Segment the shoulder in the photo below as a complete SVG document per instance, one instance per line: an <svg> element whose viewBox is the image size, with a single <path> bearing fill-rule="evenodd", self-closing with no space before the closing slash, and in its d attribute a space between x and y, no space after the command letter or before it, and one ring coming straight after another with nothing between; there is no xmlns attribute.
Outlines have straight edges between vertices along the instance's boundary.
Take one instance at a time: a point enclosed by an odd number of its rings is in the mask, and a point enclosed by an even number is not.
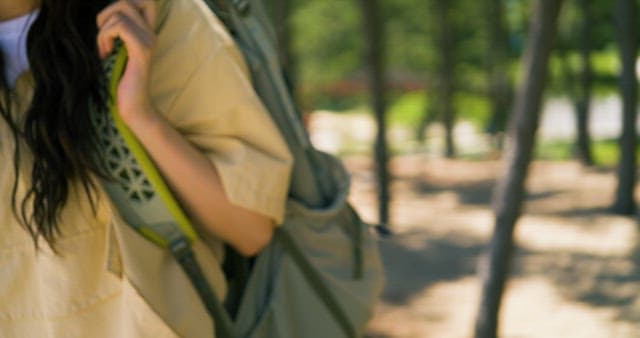
<svg viewBox="0 0 640 338"><path fill-rule="evenodd" d="M175 97L187 84L192 77L204 63L211 62L212 58L226 54L244 66L241 55L234 42L224 25L207 6L203 0L158 0L158 24L156 29L157 35L156 45L153 52L151 68L151 94L159 110L162 111L169 108Z"/></svg>
<svg viewBox="0 0 640 338"><path fill-rule="evenodd" d="M233 43L233 41L223 24L206 4L203 0L158 0L158 27L156 28L158 35L158 48L162 48L167 43L166 47L170 47L180 40L188 38L190 40L201 38L206 38L208 43L204 45L195 42L194 45L201 45L201 47L218 48L223 45ZM188 43L190 41L181 41Z"/></svg>

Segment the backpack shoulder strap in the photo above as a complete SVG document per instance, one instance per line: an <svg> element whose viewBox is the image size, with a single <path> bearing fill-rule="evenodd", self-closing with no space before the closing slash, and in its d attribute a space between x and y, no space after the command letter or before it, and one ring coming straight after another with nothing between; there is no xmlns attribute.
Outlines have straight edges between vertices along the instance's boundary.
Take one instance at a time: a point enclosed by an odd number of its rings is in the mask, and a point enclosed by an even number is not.
<svg viewBox="0 0 640 338"><path fill-rule="evenodd" d="M170 251L189 279L208 312L213 319L217 337L224 338L233 337L233 324L219 299L213 291L196 260L191 244L197 237L194 227L171 192L155 165L143 147L121 118L117 108L117 87L125 67L127 59L126 51L121 41L117 41L114 52L104 63L107 82L103 84L102 89L109 99L107 109L101 109L96 105L92 105L91 111L93 124L103 147L100 155L106 158L105 169L110 177L102 179L103 186L125 221L140 234L157 245Z"/></svg>

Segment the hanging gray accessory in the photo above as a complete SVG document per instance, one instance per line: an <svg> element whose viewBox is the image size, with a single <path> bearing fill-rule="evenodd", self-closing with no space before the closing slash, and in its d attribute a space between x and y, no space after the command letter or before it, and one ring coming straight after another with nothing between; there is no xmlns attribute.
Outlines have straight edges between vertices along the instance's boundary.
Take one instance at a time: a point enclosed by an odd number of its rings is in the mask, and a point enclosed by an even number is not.
<svg viewBox="0 0 640 338"><path fill-rule="evenodd" d="M273 241L251 262L252 268L246 278L232 275L230 289L241 291L229 295L224 302L215 296L194 257L190 244L197 238L192 226L143 148L119 117L115 102L118 82L126 63L126 52L122 46L104 62L108 81L104 89L111 99L106 109L93 109L93 121L101 139L102 151L111 179L103 180L105 189L125 221L146 238L171 251L191 281L214 322L216 338L260 337L290 338L361 337L382 289L382 270L377 244L370 231L347 202L350 180L342 164L334 157L315 150L311 145L285 85L273 46L272 33L260 1L211 0L208 4L223 21L240 47L250 68L254 87L283 135L295 159L284 223L276 228ZM248 263L246 259L239 258L240 262Z"/></svg>

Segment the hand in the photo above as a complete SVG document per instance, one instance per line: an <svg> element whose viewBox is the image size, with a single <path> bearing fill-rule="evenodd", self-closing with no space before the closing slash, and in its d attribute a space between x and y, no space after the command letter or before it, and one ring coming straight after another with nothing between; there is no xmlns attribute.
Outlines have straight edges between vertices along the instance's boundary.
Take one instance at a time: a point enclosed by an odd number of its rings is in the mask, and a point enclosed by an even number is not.
<svg viewBox="0 0 640 338"><path fill-rule="evenodd" d="M148 90L149 71L152 52L156 38L154 31L157 13L155 0L119 0L108 6L99 13L96 19L99 30L97 37L98 52L101 58L106 57L113 49L116 38L121 38L128 52L128 61L122 78L119 84L117 105L121 116L127 124L146 120L154 114Z"/></svg>

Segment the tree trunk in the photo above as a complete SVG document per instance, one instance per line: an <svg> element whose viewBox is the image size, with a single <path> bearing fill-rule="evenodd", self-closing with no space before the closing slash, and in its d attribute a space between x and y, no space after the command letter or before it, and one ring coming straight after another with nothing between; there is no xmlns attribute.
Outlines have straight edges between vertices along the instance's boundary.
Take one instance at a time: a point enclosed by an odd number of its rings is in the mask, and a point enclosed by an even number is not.
<svg viewBox="0 0 640 338"><path fill-rule="evenodd" d="M577 136L575 154L582 163L587 166L593 165L593 160L591 148L591 140L589 132L589 117L591 94L591 87L593 75L590 59L592 47L591 47L593 18L591 7L591 0L580 0L580 7L582 14L582 30L580 39L581 43L580 51L582 66L580 77L580 83L576 105L576 124Z"/></svg>
<svg viewBox="0 0 640 338"><path fill-rule="evenodd" d="M512 86L509 74L509 34L505 24L504 5L503 0L489 0L486 14L487 22L489 29L488 64L489 82L489 96L492 108L492 114L487 129L493 140L493 147L497 150L501 150L503 142L502 135L505 131L509 113L511 107L513 94Z"/></svg>
<svg viewBox="0 0 640 338"><path fill-rule="evenodd" d="M437 25L436 29L438 37L437 45L439 52L439 68L437 76L437 96L435 101L437 113L442 119L445 130L445 157L452 158L456 154L453 134L455 125L456 115L453 103L454 95L454 73L455 61L454 56L455 52L455 40L454 27L451 14L452 8L452 4L451 0L434 0L436 7L435 13L437 17L434 21Z"/></svg>
<svg viewBox="0 0 640 338"><path fill-rule="evenodd" d="M532 154L538 126L544 86L548 70L549 57L557 28L557 19L562 0L537 0L534 12L534 16L529 29L529 38L523 61L524 69L524 77L523 82L517 93L514 104L513 114L509 127L509 135L505 157L505 171L496 187L494 198L495 227L488 251L488 255L483 275L482 295L475 328L475 338L493 338L497 336L499 311L503 292L508 274L513 248L513 231L520 212L525 191L524 184Z"/></svg>
<svg viewBox="0 0 640 338"><path fill-rule="evenodd" d="M623 130L619 140L621 157L618 169L618 184L616 196L613 208L616 213L631 215L635 213L636 207L634 199L634 191L636 180L636 140L637 94L636 59L638 46L636 28L637 22L636 17L637 5L634 0L617 0L615 12L616 22L616 31L622 68L620 76L620 83L623 105Z"/></svg>
<svg viewBox="0 0 640 338"><path fill-rule="evenodd" d="M379 220L381 224L385 225L389 223L389 206L390 196L389 185L390 177L388 169L388 156L386 136L386 125L385 112L386 108L385 97L384 63L383 58L383 32L378 0L359 0L361 6L363 27L365 33L366 43L366 48L365 59L368 69L370 90L373 108L378 129L375 144L375 157L379 199Z"/></svg>

